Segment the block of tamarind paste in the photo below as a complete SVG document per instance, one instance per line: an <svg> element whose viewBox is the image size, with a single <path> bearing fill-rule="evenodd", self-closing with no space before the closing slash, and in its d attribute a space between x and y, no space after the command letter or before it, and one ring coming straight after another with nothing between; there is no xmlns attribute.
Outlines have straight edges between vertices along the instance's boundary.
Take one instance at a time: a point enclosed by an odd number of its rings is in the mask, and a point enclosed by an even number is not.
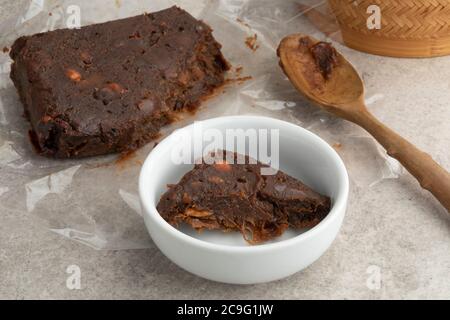
<svg viewBox="0 0 450 320"><path fill-rule="evenodd" d="M245 240L252 244L260 243L278 237L289 227L299 229L312 227L318 224L330 211L330 198L314 191L300 181L280 171L273 175L262 175L261 167L268 167L256 161L249 161L250 157L245 157L245 164L238 164L237 160L231 164L224 161L208 164L203 161L182 177L178 184L168 186L169 188L162 196L157 206L157 210L167 222L176 227L183 223L187 224L200 231L204 229L212 230L235 231L241 232ZM237 159L238 154L234 153L229 159Z"/></svg>
<svg viewBox="0 0 450 320"><path fill-rule="evenodd" d="M221 51L221 45L213 38L211 28L178 7L172 7L162 11L83 27L79 29L62 29L18 38L13 45L10 55L14 61L10 75L16 87L31 125L30 135L35 146L41 154L58 158L83 157L131 150L141 146L158 135L161 127L173 121L175 114L183 110L195 110L202 99L224 83L224 72L230 68Z"/></svg>

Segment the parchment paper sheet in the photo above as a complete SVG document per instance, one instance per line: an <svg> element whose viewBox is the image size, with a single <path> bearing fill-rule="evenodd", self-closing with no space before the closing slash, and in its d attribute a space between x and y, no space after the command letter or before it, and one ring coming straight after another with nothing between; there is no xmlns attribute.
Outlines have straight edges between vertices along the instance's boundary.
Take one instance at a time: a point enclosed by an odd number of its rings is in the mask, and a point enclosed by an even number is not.
<svg viewBox="0 0 450 320"><path fill-rule="evenodd" d="M328 115L302 98L291 85L278 66L276 47L283 36L300 31L328 41L339 39L339 31L326 35L317 29L303 13L313 7L320 12L326 12L324 1L305 0L301 1L245 0L180 1L158 0L87 1L81 0L75 2L79 9L82 26L159 10L177 4L198 18L202 19L213 28L215 37L223 46L223 53L235 69L228 74L230 78L252 76L252 80L228 85L223 93L207 101L195 116L189 117L164 129L162 138L177 128L197 120L225 115L246 114L258 114L286 120L304 127L314 132L334 146L343 159L349 172L353 188L365 193L374 184L384 179L397 177L402 171L398 163L385 155L373 139L356 126ZM0 53L0 215L3 208L13 209L19 214L30 214L36 217L36 222L59 234L97 249L132 249L152 246L152 242L146 231L140 212L137 190L138 175L142 162L155 144L150 143L125 160L118 161L118 156L114 155L78 160L53 160L36 155L32 149L27 136L29 125L22 115L23 109L9 75L11 61L7 53ZM68 7L76 1L24 0L23 10L0 23L0 48L9 47L18 36L63 27L77 8ZM371 108L383 102L383 94L367 87L367 102ZM370 55L360 54L357 61L353 61L363 76L367 75L365 67L369 68ZM255 36L257 49L253 51L245 43L246 38ZM345 54L349 49L334 41L336 48ZM243 68L240 75L234 70L239 67Z"/></svg>

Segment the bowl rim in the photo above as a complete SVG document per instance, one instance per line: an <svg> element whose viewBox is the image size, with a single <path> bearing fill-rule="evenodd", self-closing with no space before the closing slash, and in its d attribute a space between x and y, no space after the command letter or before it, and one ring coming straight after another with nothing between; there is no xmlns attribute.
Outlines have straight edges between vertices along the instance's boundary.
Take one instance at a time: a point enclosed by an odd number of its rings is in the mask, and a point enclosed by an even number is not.
<svg viewBox="0 0 450 320"><path fill-rule="evenodd" d="M146 190L145 188L147 179L152 176L149 174L150 166L157 154L173 146L176 141L172 141L173 133L163 139L147 156L141 169L139 177L139 195L141 204L142 214L153 220L157 226L173 237L180 241L186 242L193 246L207 250L211 250L232 253L248 253L253 252L277 250L283 247L288 247L307 240L315 236L320 233L338 217L340 213L346 209L349 191L349 182L348 173L342 160L335 150L326 142L320 137L306 129L289 122L269 117L254 115L239 115L235 116L224 116L201 120L203 123L207 123L211 127L219 123L227 122L231 123L240 119L272 122L274 126L282 126L289 127L298 131L312 139L317 144L322 145L335 164L338 173L339 185L335 200L329 213L321 222L312 228L298 235L288 239L270 243L265 243L253 246L236 246L224 244L218 244L198 239L191 236L179 230L171 225L163 219L157 210L155 201L151 200L152 197L145 194ZM176 130L188 130L195 124L191 124Z"/></svg>

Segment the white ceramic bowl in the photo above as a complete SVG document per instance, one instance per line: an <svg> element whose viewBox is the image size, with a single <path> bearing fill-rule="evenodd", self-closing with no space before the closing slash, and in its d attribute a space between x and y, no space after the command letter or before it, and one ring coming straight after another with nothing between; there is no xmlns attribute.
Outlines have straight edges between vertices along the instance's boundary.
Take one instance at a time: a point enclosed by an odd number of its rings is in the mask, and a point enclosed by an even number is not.
<svg viewBox="0 0 450 320"><path fill-rule="evenodd" d="M266 117L252 116L234 116L209 119L201 123L203 129L215 128L224 133L226 129L279 129L279 148L280 170L292 176L300 179L315 190L332 198L332 209L323 221L309 230L294 231L289 230L280 238L265 244L250 246L243 240L240 233L223 233L219 231L209 231L198 233L187 226L179 231L167 223L157 212L156 206L161 196L167 189L167 184L176 182L194 166L187 164L177 164L171 160L173 150L187 145L194 148L186 141L195 136L194 124L178 130L158 144L145 161L140 174L139 190L145 223L154 242L167 257L182 268L201 277L220 282L239 284L250 284L272 281L289 276L305 268L321 256L329 247L339 231L345 214L349 189L348 175L345 166L336 152L324 141L314 134L294 124Z"/></svg>

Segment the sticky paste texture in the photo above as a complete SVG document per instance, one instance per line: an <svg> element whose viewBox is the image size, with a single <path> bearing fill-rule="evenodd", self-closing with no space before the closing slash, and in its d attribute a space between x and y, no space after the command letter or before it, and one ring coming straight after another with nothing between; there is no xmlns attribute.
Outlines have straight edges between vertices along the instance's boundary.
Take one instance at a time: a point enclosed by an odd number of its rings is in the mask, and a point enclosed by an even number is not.
<svg viewBox="0 0 450 320"><path fill-rule="evenodd" d="M195 19L185 11L176 6L162 11L75 29L63 29L22 37L16 40L9 55L14 60L10 77L17 88L27 116L31 123L30 137L39 152L45 155L60 158L92 156L138 148L158 135L160 128L173 120L176 113L185 110L195 110L202 98L224 83L224 73L229 67L220 50L221 46L212 36L212 30L204 23Z"/></svg>

